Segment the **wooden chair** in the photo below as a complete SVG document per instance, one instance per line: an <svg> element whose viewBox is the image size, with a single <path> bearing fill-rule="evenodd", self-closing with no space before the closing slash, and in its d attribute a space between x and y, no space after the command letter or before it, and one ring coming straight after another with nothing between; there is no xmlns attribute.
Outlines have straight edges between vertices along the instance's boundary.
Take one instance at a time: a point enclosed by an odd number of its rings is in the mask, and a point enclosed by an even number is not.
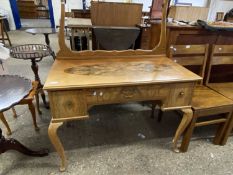
<svg viewBox="0 0 233 175"><path fill-rule="evenodd" d="M34 97L37 92L37 90L38 82L34 81L35 82L32 82L33 87L28 96L27 96L23 99L17 104L15 105L23 105L27 104L31 113L33 121L33 125L34 125L36 131L40 130L39 129L39 127L37 125L36 118L36 114L35 107L33 103ZM6 126L7 130L7 135L11 135L12 133L12 132L2 112L0 114L0 118L4 125ZM16 112L14 108L12 108L14 115L15 119L17 116Z"/></svg>
<svg viewBox="0 0 233 175"><path fill-rule="evenodd" d="M232 78L231 80L228 79L226 83L223 79L223 81L216 83L211 83L211 78L213 71L214 66L218 66L223 65L233 66L233 45L214 45L211 53L210 62L207 77L206 81L206 85L210 88L221 94L230 99L233 101L233 80L232 71L229 73L227 71L223 73L226 74L230 74L228 76ZM221 144L226 144L228 138L233 127L233 116L231 121L230 121L225 133L221 141Z"/></svg>
<svg viewBox="0 0 233 175"><path fill-rule="evenodd" d="M192 134L195 127L205 126L207 125L218 124L219 126L216 133L214 140L214 144L222 145L221 140L223 136L231 117L233 106L233 101L203 85L203 82L200 82L200 84L196 86L194 92L192 100L192 104L193 116L192 120L190 124L184 133L183 138L180 149L180 151L185 152L187 151ZM179 64L180 64L193 71L203 77L205 70L208 51L208 45L177 45L171 47L170 58ZM197 120L201 119L201 121Z"/></svg>
<svg viewBox="0 0 233 175"><path fill-rule="evenodd" d="M97 49L112 50L126 50L130 48L134 48L135 42L140 32L140 29L136 27L112 27L100 26L97 26L93 27L93 33L95 37L97 45Z"/></svg>

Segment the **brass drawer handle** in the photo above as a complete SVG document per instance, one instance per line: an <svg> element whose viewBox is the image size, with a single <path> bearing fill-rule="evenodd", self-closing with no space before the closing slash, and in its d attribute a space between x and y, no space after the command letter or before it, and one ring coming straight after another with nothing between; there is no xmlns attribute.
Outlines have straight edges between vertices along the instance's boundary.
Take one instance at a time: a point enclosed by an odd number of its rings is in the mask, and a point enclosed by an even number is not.
<svg viewBox="0 0 233 175"><path fill-rule="evenodd" d="M136 90L137 89L131 88L129 89L125 89L121 91L121 92L125 99L126 98L133 98L135 94Z"/></svg>

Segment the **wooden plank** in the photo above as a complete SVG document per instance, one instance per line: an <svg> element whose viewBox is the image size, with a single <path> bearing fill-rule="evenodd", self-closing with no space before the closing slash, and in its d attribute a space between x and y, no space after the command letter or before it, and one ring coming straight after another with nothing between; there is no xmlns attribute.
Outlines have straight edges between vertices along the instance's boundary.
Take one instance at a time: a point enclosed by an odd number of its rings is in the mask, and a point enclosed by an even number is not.
<svg viewBox="0 0 233 175"><path fill-rule="evenodd" d="M93 25L102 26L134 26L141 23L142 11L142 4L130 3L123 3L103 2L98 2L92 1L91 4L91 17L92 23Z"/></svg>
<svg viewBox="0 0 233 175"><path fill-rule="evenodd" d="M181 20L186 21L197 21L198 19L203 20L207 20L209 9L210 8L202 7L184 6L171 6L170 9L169 13L169 17L179 21Z"/></svg>
<svg viewBox="0 0 233 175"><path fill-rule="evenodd" d="M233 45L215 45L214 50L214 55L217 54L233 54Z"/></svg>
<svg viewBox="0 0 233 175"><path fill-rule="evenodd" d="M210 64L215 65L224 65L225 63L225 65L229 64L227 65L232 64L233 64L233 56L214 56L212 59L212 63Z"/></svg>
<svg viewBox="0 0 233 175"><path fill-rule="evenodd" d="M194 54L203 54L203 56L206 52L206 45L174 45L176 46L172 45L171 44L170 49L173 55L179 55Z"/></svg>
<svg viewBox="0 0 233 175"><path fill-rule="evenodd" d="M173 57L172 60L177 63L183 66L198 65L203 65L205 60L205 57L201 56L189 56L185 57Z"/></svg>

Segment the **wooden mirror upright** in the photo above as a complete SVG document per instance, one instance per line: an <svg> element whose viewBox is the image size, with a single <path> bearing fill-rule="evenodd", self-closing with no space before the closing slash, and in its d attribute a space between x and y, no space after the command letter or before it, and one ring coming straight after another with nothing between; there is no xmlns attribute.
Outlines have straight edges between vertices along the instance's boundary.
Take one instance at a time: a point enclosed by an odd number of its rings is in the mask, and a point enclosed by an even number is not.
<svg viewBox="0 0 233 175"><path fill-rule="evenodd" d="M168 4L168 0L164 0L163 7L163 15L161 25L161 30L160 41L159 43L154 49L150 50L140 50L142 49L134 50L114 51L106 51L102 50L92 51L78 51L80 52L70 50L70 48L66 46L65 39L64 31L65 23L65 4L64 0L61 0L61 15L59 37L59 43L60 49L57 55L57 59L70 59L72 56L72 59L77 59L96 58L102 56L100 57L115 56L122 56L143 55L154 55L165 54L166 36L166 20Z"/></svg>

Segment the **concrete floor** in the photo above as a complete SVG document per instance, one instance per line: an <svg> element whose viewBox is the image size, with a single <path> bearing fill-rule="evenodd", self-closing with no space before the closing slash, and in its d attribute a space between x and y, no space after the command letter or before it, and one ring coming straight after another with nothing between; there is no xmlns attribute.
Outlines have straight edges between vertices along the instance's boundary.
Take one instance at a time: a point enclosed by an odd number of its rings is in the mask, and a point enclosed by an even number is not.
<svg viewBox="0 0 233 175"><path fill-rule="evenodd" d="M49 19L21 19L21 24L23 28L27 28L40 27L51 27L51 24Z"/></svg>
<svg viewBox="0 0 233 175"><path fill-rule="evenodd" d="M150 119L150 108L136 103L135 104L115 105L110 105L95 107L90 110L90 119L83 121L76 121L64 125L59 129L58 133L64 145L69 165L67 171L61 174L68 175L66 174L92 175L96 174L100 175L105 174L118 175L122 174L139 175L147 175L151 174L158 175L197 175L201 174L208 175L229 175L233 174L233 137L229 138L228 143L224 146L216 146L211 143L211 137L214 133L215 127L196 128L189 149L187 153L174 153L172 150L172 138L180 121L180 117L173 112L165 113L162 123L158 123L155 119ZM40 131L35 133L31 117L27 107L23 106L17 106L16 109L19 116L17 119L13 119L11 111L5 112L6 117L13 132L11 137L15 138L32 149L37 150L41 148L48 148L50 152L49 156L41 158L28 157L13 151L0 155L0 174L5 175L11 175L15 174L24 175L32 174L39 175L51 175L60 174L58 168L60 161L50 142L47 133L48 126L51 118L50 111L44 108L41 103L43 114L37 118ZM5 64L10 74L18 74L33 79L33 75L30 66L30 61L9 59ZM22 31L9 32L13 45L32 43L44 43L44 38L41 34L33 36ZM53 62L53 58L49 57L43 59L39 64L39 72L43 83ZM58 50L56 34L50 36L53 49ZM1 128L6 132L5 127L0 123Z"/></svg>

